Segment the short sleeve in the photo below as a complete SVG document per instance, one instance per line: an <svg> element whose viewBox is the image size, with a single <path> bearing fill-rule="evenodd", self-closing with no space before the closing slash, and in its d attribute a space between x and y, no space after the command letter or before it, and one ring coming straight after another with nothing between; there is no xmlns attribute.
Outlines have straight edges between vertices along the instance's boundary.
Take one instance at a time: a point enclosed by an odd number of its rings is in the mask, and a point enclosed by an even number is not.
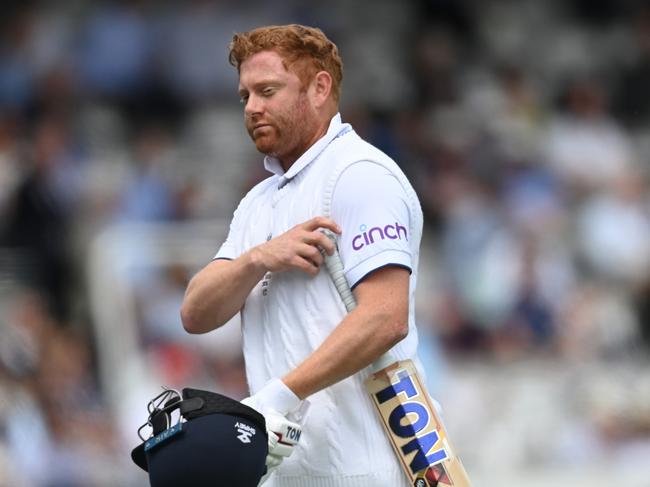
<svg viewBox="0 0 650 487"><path fill-rule="evenodd" d="M277 186L277 177L273 176L266 179L259 183L248 192L240 202L233 214L227 237L212 260L224 259L229 260L233 260L239 257L244 251L243 245L244 239L244 233L251 215L251 208L259 198L268 188Z"/></svg>
<svg viewBox="0 0 650 487"><path fill-rule="evenodd" d="M412 256L410 244L410 218L407 194L398 179L385 167L371 161L360 161L345 169L337 182L332 196L331 217L343 229L339 242L339 249L344 266L347 279L353 288L367 275L380 268L392 265L412 270Z"/></svg>
<svg viewBox="0 0 650 487"><path fill-rule="evenodd" d="M240 246L236 243L241 241L242 215L244 211L243 207L244 205L244 200L242 200L234 213L229 227L229 231L226 239L222 244L215 256L214 255L213 260L223 259L230 260L236 259L241 253Z"/></svg>

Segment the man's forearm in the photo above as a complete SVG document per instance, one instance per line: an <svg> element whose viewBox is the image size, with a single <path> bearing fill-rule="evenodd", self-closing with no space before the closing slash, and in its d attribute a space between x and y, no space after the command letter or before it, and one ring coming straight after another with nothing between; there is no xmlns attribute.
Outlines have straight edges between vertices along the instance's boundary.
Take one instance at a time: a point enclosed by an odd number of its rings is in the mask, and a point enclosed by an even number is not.
<svg viewBox="0 0 650 487"><path fill-rule="evenodd" d="M283 378L286 385L299 397L303 399L358 372L372 363L406 336L408 332L409 274L406 270L395 267L388 267L374 272L358 285L355 291L358 306L348 314L319 347L303 362Z"/></svg>
<svg viewBox="0 0 650 487"><path fill-rule="evenodd" d="M390 315L383 314L363 307L358 307L348 315L314 353L282 379L286 385L299 397L303 399L358 372L369 365L406 336L408 330L407 319L397 319Z"/></svg>
<svg viewBox="0 0 650 487"><path fill-rule="evenodd" d="M324 249L330 254L334 251L333 242L318 229L325 228L337 233L341 230L332 220L317 216L301 224L295 226L286 232L249 250L233 261L216 260L209 264L192 279L187 288L181 311L183 326L189 333L205 333L221 326L239 311L253 288L268 271L281 272L298 269L311 275L316 275L323 260L320 249Z"/></svg>
<svg viewBox="0 0 650 487"><path fill-rule="evenodd" d="M255 285L260 281L266 271L255 258L254 249L231 261L227 260L217 260L210 263L192 278L187 288L181 310L181 316L184 328L191 333L205 333L220 327L233 317L242 307L246 299Z"/></svg>

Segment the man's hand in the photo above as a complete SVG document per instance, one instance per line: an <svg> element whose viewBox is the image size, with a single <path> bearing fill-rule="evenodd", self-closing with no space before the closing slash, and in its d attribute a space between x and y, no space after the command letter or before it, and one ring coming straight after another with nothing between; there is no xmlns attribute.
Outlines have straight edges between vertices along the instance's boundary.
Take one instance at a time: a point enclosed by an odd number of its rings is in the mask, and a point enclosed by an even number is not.
<svg viewBox="0 0 650 487"><path fill-rule="evenodd" d="M266 481L270 475L282 462L286 458L292 454L302 435L302 426L298 423L287 418L293 411L298 411L300 406L304 406L308 401L303 402L279 379L273 379L257 393L240 401L261 413L265 419L268 437L268 452L266 460L267 472L262 478L259 485ZM303 412L294 415L297 421L302 421L307 409L303 407Z"/></svg>
<svg viewBox="0 0 650 487"><path fill-rule="evenodd" d="M302 434L302 427L297 423L290 421L284 416L272 410L268 410L264 415L267 427L268 439L268 453L266 459L266 472L258 485L264 483L278 466L293 453L295 447L298 443ZM246 403L244 399L243 403Z"/></svg>
<svg viewBox="0 0 650 487"><path fill-rule="evenodd" d="M334 243L318 229L324 228L340 234L341 230L333 220L319 216L297 225L286 232L258 246L251 249L251 256L257 264L272 272L285 271L292 269L299 269L311 275L317 274L323 262L323 256L320 251L322 247L330 256L334 251Z"/></svg>

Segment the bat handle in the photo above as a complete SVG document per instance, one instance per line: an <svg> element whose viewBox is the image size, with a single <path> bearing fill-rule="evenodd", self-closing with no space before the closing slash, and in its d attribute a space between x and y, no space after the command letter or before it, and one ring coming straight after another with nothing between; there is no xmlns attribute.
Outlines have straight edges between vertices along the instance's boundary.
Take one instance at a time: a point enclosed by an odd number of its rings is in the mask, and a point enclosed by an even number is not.
<svg viewBox="0 0 650 487"><path fill-rule="evenodd" d="M330 230L320 230L334 243L334 251L333 255L329 255L321 248L321 252L324 258L324 262L337 291L343 302L347 312L351 312L356 306L356 301L345 275L344 267L337 247L336 236Z"/></svg>
<svg viewBox="0 0 650 487"><path fill-rule="evenodd" d="M321 250L323 254L326 266L338 292L348 312L352 311L356 306L356 302L345 276L344 269L336 244L336 237L330 230L321 230L325 235L332 240L335 245L335 249L334 253L331 257ZM371 366L371 371L375 373L387 367L397 361L391 352L386 352L377 359Z"/></svg>
<svg viewBox="0 0 650 487"><path fill-rule="evenodd" d="M374 373L378 372L397 362L397 360L391 352L386 352L380 356L377 360L372 363L371 368L371 372Z"/></svg>

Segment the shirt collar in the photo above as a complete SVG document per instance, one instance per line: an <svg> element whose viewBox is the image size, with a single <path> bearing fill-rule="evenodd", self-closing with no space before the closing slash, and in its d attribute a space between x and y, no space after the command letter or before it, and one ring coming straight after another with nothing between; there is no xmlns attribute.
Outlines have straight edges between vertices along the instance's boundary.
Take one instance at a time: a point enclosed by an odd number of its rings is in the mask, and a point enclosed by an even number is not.
<svg viewBox="0 0 650 487"><path fill-rule="evenodd" d="M350 130L351 126L346 123L342 123L340 113L337 113L331 120L327 131L325 135L311 146L306 152L295 161L286 173L277 157L265 156L264 161L264 165L265 169L281 178L280 186L284 185L286 182L294 177L303 169L318 157L318 156L332 140Z"/></svg>

